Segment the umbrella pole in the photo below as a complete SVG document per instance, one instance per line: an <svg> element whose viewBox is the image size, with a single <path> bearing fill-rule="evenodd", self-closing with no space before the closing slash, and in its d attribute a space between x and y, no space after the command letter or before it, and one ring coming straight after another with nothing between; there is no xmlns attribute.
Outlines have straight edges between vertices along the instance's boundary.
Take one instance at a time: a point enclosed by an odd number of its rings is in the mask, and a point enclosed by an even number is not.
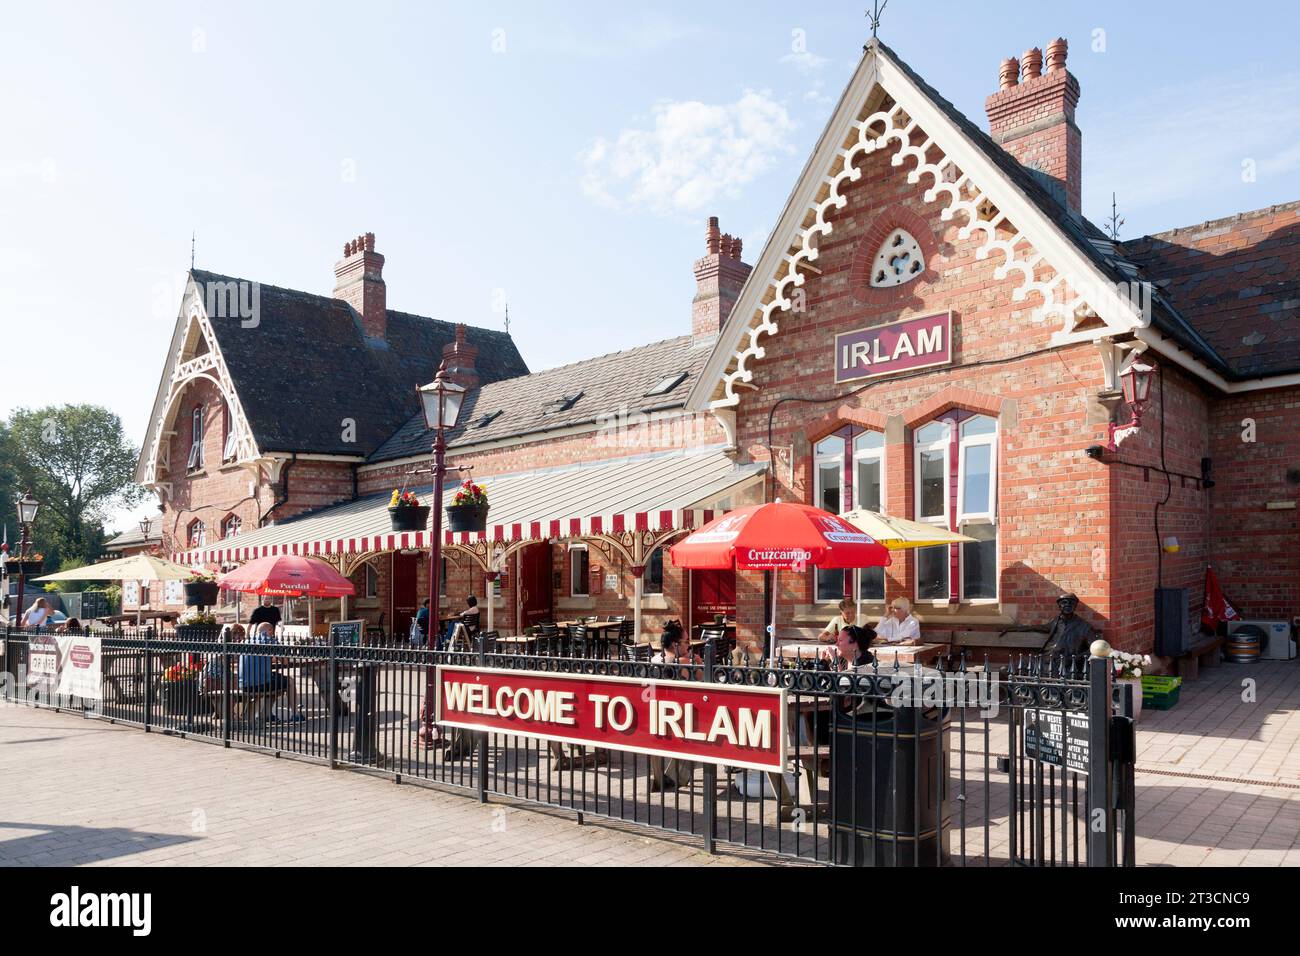
<svg viewBox="0 0 1300 956"><path fill-rule="evenodd" d="M769 666L773 666L776 655L777 598L778 594L778 570L773 569L772 574L771 616L769 638Z"/></svg>

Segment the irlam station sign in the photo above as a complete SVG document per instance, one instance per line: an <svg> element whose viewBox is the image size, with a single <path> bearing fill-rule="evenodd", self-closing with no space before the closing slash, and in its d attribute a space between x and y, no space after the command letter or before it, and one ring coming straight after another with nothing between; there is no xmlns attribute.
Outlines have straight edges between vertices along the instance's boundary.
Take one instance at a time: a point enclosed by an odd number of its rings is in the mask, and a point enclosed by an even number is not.
<svg viewBox="0 0 1300 956"><path fill-rule="evenodd" d="M480 731L500 732L538 739L767 771L781 771L785 768L787 735L784 689L725 685L687 681L550 673L442 665L437 668L436 721L441 725Z"/></svg>
<svg viewBox="0 0 1300 956"><path fill-rule="evenodd" d="M949 364L953 361L952 344L952 314L948 311L839 334L835 337L835 382L843 382Z"/></svg>

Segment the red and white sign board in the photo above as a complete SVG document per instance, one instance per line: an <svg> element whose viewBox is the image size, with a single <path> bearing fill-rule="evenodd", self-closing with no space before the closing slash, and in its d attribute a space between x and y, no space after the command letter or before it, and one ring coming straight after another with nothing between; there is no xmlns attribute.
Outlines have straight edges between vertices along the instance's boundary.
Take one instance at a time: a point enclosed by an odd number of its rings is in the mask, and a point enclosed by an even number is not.
<svg viewBox="0 0 1300 956"><path fill-rule="evenodd" d="M501 732L539 739L767 771L785 770L787 739L785 692L779 688L734 686L693 682L440 665L437 669L436 720L440 725L474 730Z"/></svg>

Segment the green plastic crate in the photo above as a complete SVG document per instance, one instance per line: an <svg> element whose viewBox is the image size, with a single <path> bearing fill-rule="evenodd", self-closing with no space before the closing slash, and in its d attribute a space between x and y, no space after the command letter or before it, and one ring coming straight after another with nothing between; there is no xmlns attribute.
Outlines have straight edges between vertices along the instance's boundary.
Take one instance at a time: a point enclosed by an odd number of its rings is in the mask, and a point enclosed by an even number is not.
<svg viewBox="0 0 1300 956"><path fill-rule="evenodd" d="M1170 710L1178 703L1182 681L1181 677L1159 676L1153 675L1141 677L1143 692L1143 709L1149 708L1155 710Z"/></svg>

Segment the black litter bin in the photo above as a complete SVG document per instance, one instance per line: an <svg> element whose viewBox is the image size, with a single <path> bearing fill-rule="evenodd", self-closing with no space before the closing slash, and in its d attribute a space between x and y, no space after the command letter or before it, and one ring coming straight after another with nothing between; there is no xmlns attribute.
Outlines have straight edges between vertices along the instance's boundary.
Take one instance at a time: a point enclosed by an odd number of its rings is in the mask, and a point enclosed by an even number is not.
<svg viewBox="0 0 1300 956"><path fill-rule="evenodd" d="M350 763L367 765L376 763L378 759L377 677L378 665L366 663L356 665L353 681L353 699L351 703L352 731L352 749L347 758Z"/></svg>
<svg viewBox="0 0 1300 956"><path fill-rule="evenodd" d="M842 865L900 867L946 865L951 816L948 780L950 710L935 708L881 708L876 715L837 715L831 738L831 775L833 798L830 815L835 863Z"/></svg>

